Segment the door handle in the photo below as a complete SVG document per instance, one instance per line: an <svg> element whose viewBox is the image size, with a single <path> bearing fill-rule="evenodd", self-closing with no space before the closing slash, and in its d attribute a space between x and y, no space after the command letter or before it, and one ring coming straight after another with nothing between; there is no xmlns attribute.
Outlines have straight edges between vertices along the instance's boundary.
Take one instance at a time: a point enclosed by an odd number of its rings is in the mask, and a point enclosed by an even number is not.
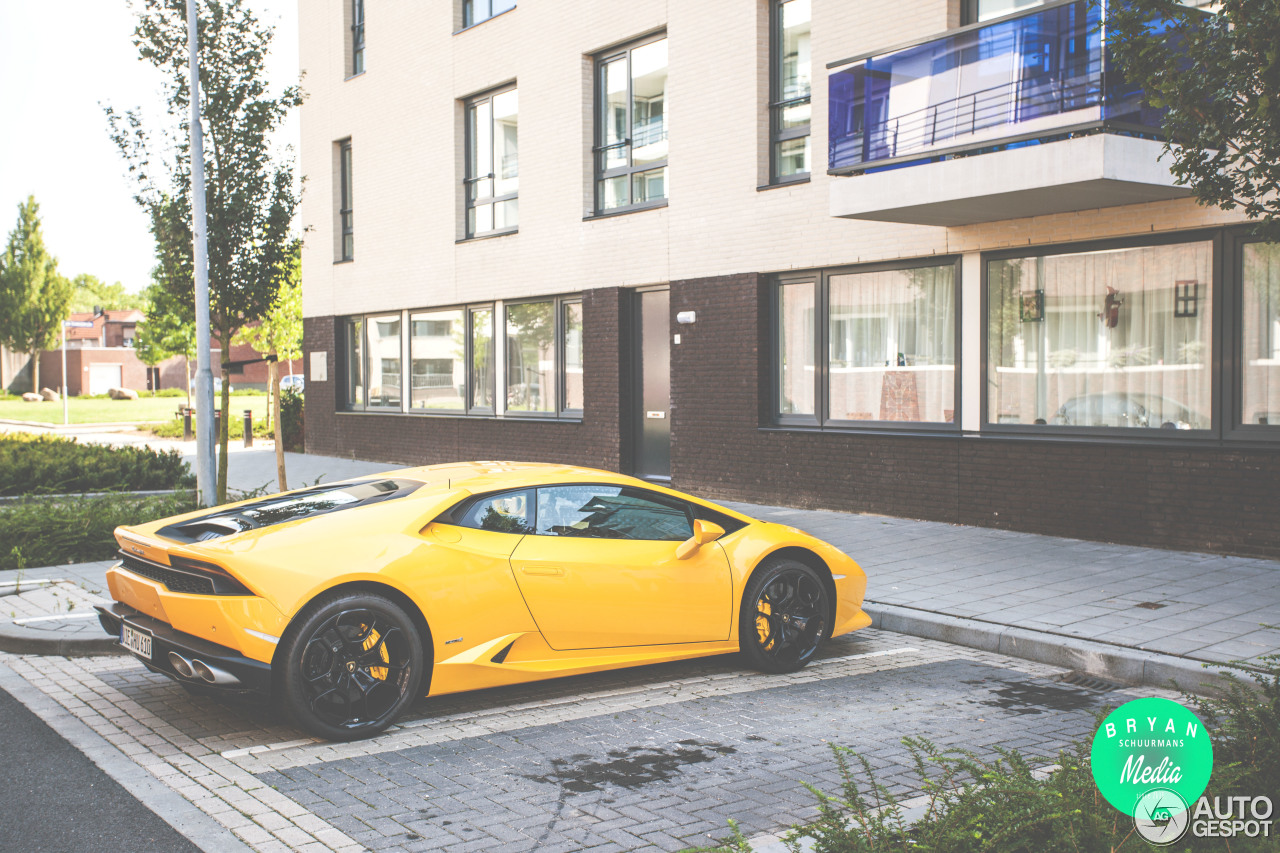
<svg viewBox="0 0 1280 853"><path fill-rule="evenodd" d="M562 576L565 574L563 568L551 566L525 566L520 569L524 574L534 576Z"/></svg>

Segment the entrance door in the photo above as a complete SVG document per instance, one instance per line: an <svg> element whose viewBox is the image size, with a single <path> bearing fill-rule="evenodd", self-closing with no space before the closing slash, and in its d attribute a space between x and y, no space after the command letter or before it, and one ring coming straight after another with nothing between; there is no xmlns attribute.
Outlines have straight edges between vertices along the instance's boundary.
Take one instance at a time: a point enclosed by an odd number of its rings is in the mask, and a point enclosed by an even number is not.
<svg viewBox="0 0 1280 853"><path fill-rule="evenodd" d="M670 479L670 341L669 290L642 290L637 293L636 330L636 364L635 407L637 420L636 437L635 476Z"/></svg>

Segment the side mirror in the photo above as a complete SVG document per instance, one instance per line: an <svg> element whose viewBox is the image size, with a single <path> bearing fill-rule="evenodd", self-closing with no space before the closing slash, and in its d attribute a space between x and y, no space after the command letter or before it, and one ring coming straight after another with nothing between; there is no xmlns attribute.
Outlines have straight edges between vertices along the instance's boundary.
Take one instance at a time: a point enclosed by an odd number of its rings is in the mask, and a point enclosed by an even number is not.
<svg viewBox="0 0 1280 853"><path fill-rule="evenodd" d="M702 545L712 542L724 535L724 529L713 522L701 520L695 520L693 524L693 533L691 538L681 543L676 550L676 557L681 560L689 558L699 550Z"/></svg>

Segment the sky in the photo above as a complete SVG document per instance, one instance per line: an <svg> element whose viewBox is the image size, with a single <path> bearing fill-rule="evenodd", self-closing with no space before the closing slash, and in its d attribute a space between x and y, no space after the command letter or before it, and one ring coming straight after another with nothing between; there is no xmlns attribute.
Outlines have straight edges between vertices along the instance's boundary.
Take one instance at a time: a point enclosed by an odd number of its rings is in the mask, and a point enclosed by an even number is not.
<svg viewBox="0 0 1280 853"><path fill-rule="evenodd" d="M33 194L39 203L46 246L59 261L59 271L69 277L88 272L108 282L121 281L130 292L146 287L154 261L154 248L145 213L133 199L135 187L119 151L110 140L103 105L112 105L118 112L140 107L149 128L167 120L159 70L139 59L131 38L136 20L127 0L0 0L0 153L0 239L5 239L17 220L18 205ZM297 0L245 0L261 20L277 25L267 69L275 92L298 79ZM276 142L297 145L298 124L296 111Z"/></svg>

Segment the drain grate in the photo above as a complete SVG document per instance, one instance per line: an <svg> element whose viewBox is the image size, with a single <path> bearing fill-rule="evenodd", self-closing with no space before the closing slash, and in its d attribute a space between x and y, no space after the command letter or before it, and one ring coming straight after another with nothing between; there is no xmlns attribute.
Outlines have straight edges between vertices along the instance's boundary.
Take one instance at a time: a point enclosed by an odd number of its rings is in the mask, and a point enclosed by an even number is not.
<svg viewBox="0 0 1280 853"><path fill-rule="evenodd" d="M1073 670L1055 678L1058 682L1094 692L1105 693L1121 689L1124 685L1102 679L1077 670Z"/></svg>

